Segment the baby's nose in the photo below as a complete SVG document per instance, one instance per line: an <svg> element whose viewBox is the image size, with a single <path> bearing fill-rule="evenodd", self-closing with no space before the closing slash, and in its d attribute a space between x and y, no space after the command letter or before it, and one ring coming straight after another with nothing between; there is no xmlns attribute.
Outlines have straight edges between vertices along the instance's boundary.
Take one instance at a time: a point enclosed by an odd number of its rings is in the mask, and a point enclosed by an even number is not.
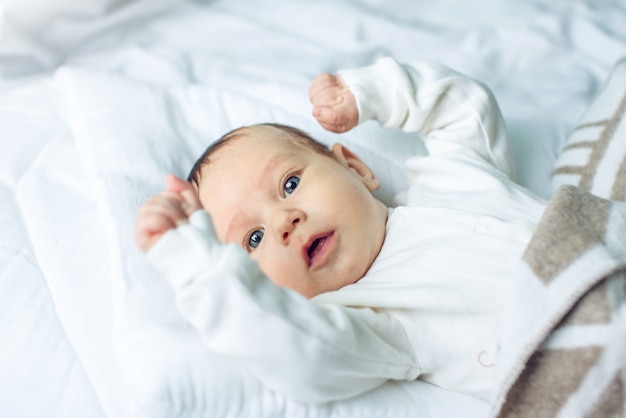
<svg viewBox="0 0 626 418"><path fill-rule="evenodd" d="M303 213L299 211L290 210L292 211L285 211L279 214L278 217L276 227L277 225L277 231L282 241L287 241L295 229L297 225L303 221L305 217Z"/></svg>
<svg viewBox="0 0 626 418"><path fill-rule="evenodd" d="M290 230L286 230L284 231L282 236L283 240L287 239L288 238L290 233L295 229L295 225L300 222L300 218L296 218L291 221L291 228L288 229Z"/></svg>

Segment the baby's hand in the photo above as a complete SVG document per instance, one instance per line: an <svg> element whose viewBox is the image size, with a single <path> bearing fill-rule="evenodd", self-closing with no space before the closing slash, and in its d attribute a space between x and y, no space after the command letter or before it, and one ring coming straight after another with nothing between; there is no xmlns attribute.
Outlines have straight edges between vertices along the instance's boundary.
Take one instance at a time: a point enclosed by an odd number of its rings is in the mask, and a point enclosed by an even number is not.
<svg viewBox="0 0 626 418"><path fill-rule="evenodd" d="M358 121L358 111L355 98L343 81L340 76L323 73L315 77L312 82L309 91L310 100L313 105L313 115L324 129L338 133L347 132L356 126Z"/></svg>
<svg viewBox="0 0 626 418"><path fill-rule="evenodd" d="M169 230L175 228L181 223L187 222L188 217L197 210L202 208L196 193L191 184L170 174L166 178L166 191L160 193L149 198L143 206L139 210L135 226L135 239L137 244L142 251L148 252L153 245Z"/></svg>

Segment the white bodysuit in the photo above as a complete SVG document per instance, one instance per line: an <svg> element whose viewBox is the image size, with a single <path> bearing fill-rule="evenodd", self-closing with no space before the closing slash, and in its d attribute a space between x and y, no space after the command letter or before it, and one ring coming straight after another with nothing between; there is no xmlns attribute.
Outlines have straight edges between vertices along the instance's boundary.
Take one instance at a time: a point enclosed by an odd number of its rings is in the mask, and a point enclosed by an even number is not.
<svg viewBox="0 0 626 418"><path fill-rule="evenodd" d="M409 187L406 204L390 210L383 247L367 274L355 284L307 299L293 291L273 285L241 247L217 243L208 214L198 210L188 223L168 232L149 252L149 259L168 278L175 291L179 310L197 331L209 349L234 357L268 386L300 401L321 402L351 397L377 386L390 379L411 380L419 377L434 384L490 401L496 384L494 364L497 358L500 306L513 268L517 265L546 204L510 180L506 146L506 135L500 112L490 92L481 85L442 66L421 62L403 66L388 57L372 66L339 72L357 99L360 123L375 118L385 127L420 133L430 155L407 160Z"/></svg>

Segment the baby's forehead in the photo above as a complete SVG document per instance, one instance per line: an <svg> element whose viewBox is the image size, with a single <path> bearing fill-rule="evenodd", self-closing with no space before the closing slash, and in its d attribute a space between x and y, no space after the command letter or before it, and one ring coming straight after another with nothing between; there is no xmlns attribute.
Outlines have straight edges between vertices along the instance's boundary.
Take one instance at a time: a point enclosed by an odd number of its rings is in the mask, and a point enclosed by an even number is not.
<svg viewBox="0 0 626 418"><path fill-rule="evenodd" d="M280 153L287 151L295 153L306 152L311 152L310 148L306 147L303 139L283 131L278 128L263 126L254 126L250 127L242 128L238 134L231 139L231 144L223 148L225 152L230 147L231 151L252 150L260 150L264 156Z"/></svg>
<svg viewBox="0 0 626 418"><path fill-rule="evenodd" d="M228 142L206 158L205 163L200 173L200 177L212 177L216 175L216 171L221 173L236 170L243 164L261 167L272 161L276 162L282 158L293 157L298 158L313 151L308 148L297 138L276 131L272 132L261 128L245 128L234 137L230 138Z"/></svg>
<svg viewBox="0 0 626 418"><path fill-rule="evenodd" d="M206 163L201 168L196 190L201 199L222 191L221 185L228 184L232 189L235 185L246 184L257 184L261 179L269 178L272 171L287 164L295 164L295 160L301 164L308 160L307 156L313 152L295 138L275 132L269 132L263 129L247 128L245 131L238 132L236 137L229 138L229 142L207 157Z"/></svg>

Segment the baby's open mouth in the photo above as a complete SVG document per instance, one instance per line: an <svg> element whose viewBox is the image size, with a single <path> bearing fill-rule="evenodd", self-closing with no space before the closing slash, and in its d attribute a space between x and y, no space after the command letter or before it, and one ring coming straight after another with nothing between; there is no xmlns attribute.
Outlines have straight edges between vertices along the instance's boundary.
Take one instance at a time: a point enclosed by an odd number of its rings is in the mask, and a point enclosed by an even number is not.
<svg viewBox="0 0 626 418"><path fill-rule="evenodd" d="M330 247L330 246L334 232L331 233L314 239L311 243L306 252L308 257L310 266L318 264L324 257Z"/></svg>
<svg viewBox="0 0 626 418"><path fill-rule="evenodd" d="M314 257L319 250L320 248L320 244L323 244L326 238L322 236L322 238L315 239L307 251L309 258L314 258Z"/></svg>

